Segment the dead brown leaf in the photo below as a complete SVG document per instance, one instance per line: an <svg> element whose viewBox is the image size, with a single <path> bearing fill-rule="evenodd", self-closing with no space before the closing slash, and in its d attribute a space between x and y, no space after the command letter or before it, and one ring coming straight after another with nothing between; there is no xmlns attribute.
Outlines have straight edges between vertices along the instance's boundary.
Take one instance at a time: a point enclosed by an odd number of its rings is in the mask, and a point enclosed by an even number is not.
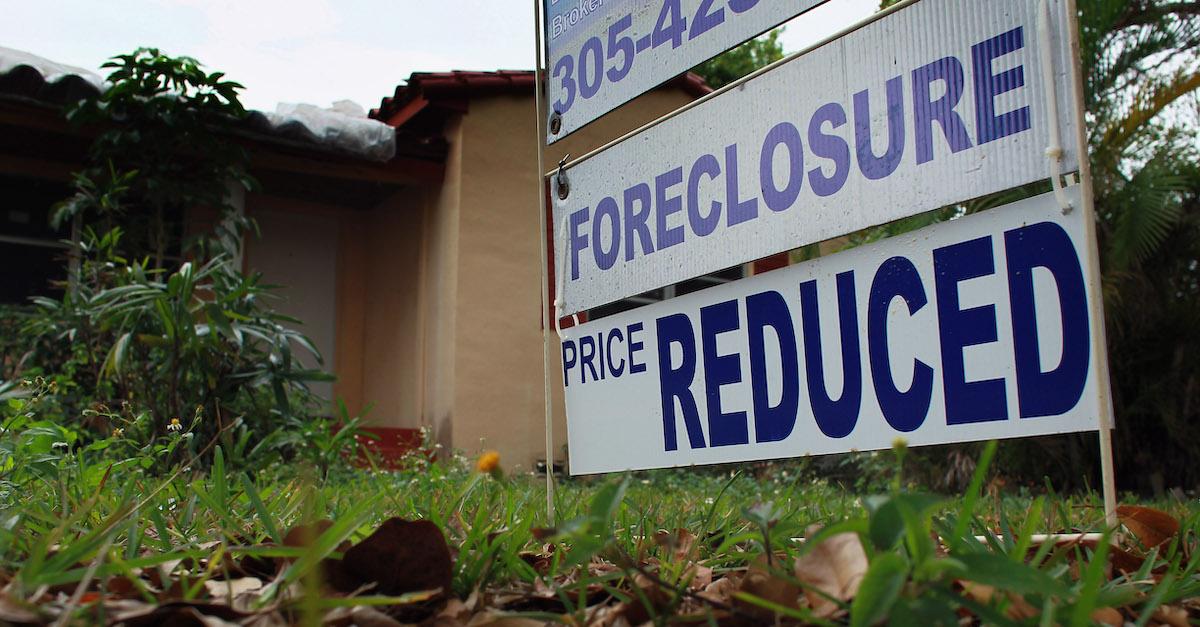
<svg viewBox="0 0 1200 627"><path fill-rule="evenodd" d="M1040 612L1019 595L999 592L991 586L968 581L961 581L965 594L980 603L991 604L999 595L1008 602L1005 612L1007 617L1014 620L1023 620L1039 616Z"/></svg>
<svg viewBox="0 0 1200 627"><path fill-rule="evenodd" d="M444 594L450 591L453 565L449 549L441 530L433 523L427 520L406 521L400 518L391 518L386 521L372 534L345 552L341 565L343 572L360 583L376 583L378 593L386 595L398 595L408 592L441 589Z"/></svg>
<svg viewBox="0 0 1200 627"><path fill-rule="evenodd" d="M260 579L253 577L244 577L231 580L206 580L204 584L208 594L216 600L227 603L231 600L245 593L257 591L262 589L263 583Z"/></svg>
<svg viewBox="0 0 1200 627"><path fill-rule="evenodd" d="M1113 627L1119 627L1123 625L1125 621L1124 617L1121 612L1114 608L1100 608L1092 612L1091 617L1094 622Z"/></svg>
<svg viewBox="0 0 1200 627"><path fill-rule="evenodd" d="M12 624L33 624L40 623L41 619L36 610L37 608L21 601L12 599L6 594L0 594L0 621Z"/></svg>
<svg viewBox="0 0 1200 627"><path fill-rule="evenodd" d="M685 561L691 559L696 539L695 535L682 527L672 532L661 530L655 533L654 537L656 544L665 549L672 558L677 561Z"/></svg>
<svg viewBox="0 0 1200 627"><path fill-rule="evenodd" d="M329 627L402 627L403 623L372 607L366 606L336 608L327 613L323 619L322 624Z"/></svg>
<svg viewBox="0 0 1200 627"><path fill-rule="evenodd" d="M491 611L485 611L475 615L467 624L470 627L543 627L548 624L544 621L521 617L511 616Z"/></svg>
<svg viewBox="0 0 1200 627"><path fill-rule="evenodd" d="M1116 512L1122 524L1144 545L1148 548L1157 547L1167 542L1176 536L1180 529L1180 523L1172 516L1160 510L1146 507L1124 505L1118 507Z"/></svg>
<svg viewBox="0 0 1200 627"><path fill-rule="evenodd" d="M1187 627L1190 625L1189 620L1188 611L1182 607L1165 605L1156 609L1152 617L1153 619L1174 627Z"/></svg>
<svg viewBox="0 0 1200 627"><path fill-rule="evenodd" d="M842 601L848 601L856 595L868 567L867 559L858 534L847 532L833 535L822 540L808 552L796 560L794 568L797 579L814 589L804 589L804 594L815 614L820 617L829 617L840 607L826 596Z"/></svg>
<svg viewBox="0 0 1200 627"><path fill-rule="evenodd" d="M748 594L781 606L798 609L802 592L799 586L771 572L765 556L760 556L752 564L739 584L737 592ZM758 606L743 599L735 597L735 606L761 620L771 620L776 615L772 611Z"/></svg>

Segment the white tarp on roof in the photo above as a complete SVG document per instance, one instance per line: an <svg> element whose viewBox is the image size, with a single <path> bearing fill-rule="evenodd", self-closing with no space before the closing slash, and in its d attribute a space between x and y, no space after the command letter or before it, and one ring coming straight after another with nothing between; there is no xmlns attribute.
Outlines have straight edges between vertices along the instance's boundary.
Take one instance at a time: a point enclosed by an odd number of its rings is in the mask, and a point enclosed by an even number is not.
<svg viewBox="0 0 1200 627"><path fill-rule="evenodd" d="M266 125L266 132L314 143L325 148L375 161L388 161L396 154L395 130L386 124L369 118L362 107L350 101L340 101L328 110L309 104L282 103L272 112L251 112L251 122ZM98 91L106 88L106 81L97 74L84 69L55 62L23 51L0 47L0 78L21 67L30 68L39 73L46 84L55 84L65 79L83 80Z"/></svg>
<svg viewBox="0 0 1200 627"><path fill-rule="evenodd" d="M99 75L84 69L73 66L58 63L30 53L0 46L0 74L6 74L21 66L30 67L39 72L46 83L55 83L67 77L78 77L91 84L99 90L103 88L105 82Z"/></svg>

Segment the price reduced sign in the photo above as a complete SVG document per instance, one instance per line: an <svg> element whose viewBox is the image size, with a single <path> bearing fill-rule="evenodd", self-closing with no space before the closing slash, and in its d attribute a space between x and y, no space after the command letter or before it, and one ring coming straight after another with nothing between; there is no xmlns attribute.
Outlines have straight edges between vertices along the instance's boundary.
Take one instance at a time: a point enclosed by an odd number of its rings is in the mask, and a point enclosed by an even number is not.
<svg viewBox="0 0 1200 627"><path fill-rule="evenodd" d="M626 102L718 54L824 2L816 0L545 0L545 38L550 66L549 97L552 120L548 123L547 143L553 143Z"/></svg>
<svg viewBox="0 0 1200 627"><path fill-rule="evenodd" d="M1101 382L1092 338L1095 293L1087 280L1086 212L1076 210L1064 215L1054 194L1047 194L850 250L565 329L562 350L572 474L755 460L888 448L898 436L915 445L1007 438L1099 429ZM1081 202L1079 185L1064 191L1075 207Z"/></svg>

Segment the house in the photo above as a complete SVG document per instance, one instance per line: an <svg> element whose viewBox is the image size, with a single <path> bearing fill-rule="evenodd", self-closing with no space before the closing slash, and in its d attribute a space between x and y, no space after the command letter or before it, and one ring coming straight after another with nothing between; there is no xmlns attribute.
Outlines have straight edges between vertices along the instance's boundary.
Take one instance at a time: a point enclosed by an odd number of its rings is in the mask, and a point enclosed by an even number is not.
<svg viewBox="0 0 1200 627"><path fill-rule="evenodd" d="M247 269L263 273L267 282L282 285L280 309L300 319L338 381L316 390L330 400L343 399L352 414L363 414L373 427L404 430L428 427L443 446L465 450L497 449L508 466L529 469L544 456L540 259L533 73L528 71L416 73L366 118L301 108L254 114L229 138L248 149L252 174L262 183L261 190L236 197L234 202L258 222L262 237L246 241L242 260ZM90 139L88 131L69 128L62 116L63 105L103 87L96 75L18 51L0 49L0 190L8 201L0 218L0 303L16 303L42 291L61 269L63 233L52 232L46 218L52 204L68 195L71 174L82 166ZM643 96L546 150L546 165L565 155L581 155L708 92L701 80L689 74ZM565 431L560 384L554 397L558 458L564 451ZM698 280L690 289L742 275L739 267L729 275ZM677 285L640 297L643 301L672 295Z"/></svg>

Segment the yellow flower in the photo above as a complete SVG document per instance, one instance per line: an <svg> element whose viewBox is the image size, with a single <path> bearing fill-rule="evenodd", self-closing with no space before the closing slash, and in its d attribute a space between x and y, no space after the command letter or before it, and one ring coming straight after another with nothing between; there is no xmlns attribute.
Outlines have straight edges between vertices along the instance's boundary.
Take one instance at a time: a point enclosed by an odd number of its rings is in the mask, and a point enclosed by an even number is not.
<svg viewBox="0 0 1200 627"><path fill-rule="evenodd" d="M168 431L182 431L182 426L180 420L177 418L172 418L167 428Z"/></svg>
<svg viewBox="0 0 1200 627"><path fill-rule="evenodd" d="M115 428L112 433L112 437L115 438L119 438L123 437L125 431L121 428Z"/></svg>
<svg viewBox="0 0 1200 627"><path fill-rule="evenodd" d="M479 458L477 462L477 469L481 472L494 474L499 471L500 457L498 452L491 450L483 453Z"/></svg>

